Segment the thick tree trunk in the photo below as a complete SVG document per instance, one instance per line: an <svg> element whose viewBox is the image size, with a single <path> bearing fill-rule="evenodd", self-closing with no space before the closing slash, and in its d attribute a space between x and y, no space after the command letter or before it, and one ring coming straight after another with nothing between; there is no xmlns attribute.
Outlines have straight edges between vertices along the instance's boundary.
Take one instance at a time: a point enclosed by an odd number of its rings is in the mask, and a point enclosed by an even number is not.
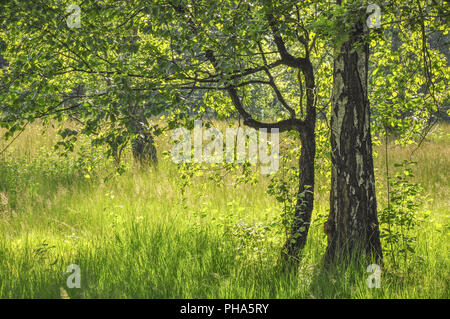
<svg viewBox="0 0 450 319"><path fill-rule="evenodd" d="M370 124L370 118L367 88L368 58L369 54L368 44L361 41L367 29L363 21L355 22L354 28L349 35L349 40L335 51L333 93L331 123L331 148L332 170L330 201L330 214L328 220L325 224L324 229L328 237L328 245L325 257L326 263L332 263L338 260L348 260L355 257L373 257L377 260L381 260L382 255L377 214L377 210Z"/></svg>

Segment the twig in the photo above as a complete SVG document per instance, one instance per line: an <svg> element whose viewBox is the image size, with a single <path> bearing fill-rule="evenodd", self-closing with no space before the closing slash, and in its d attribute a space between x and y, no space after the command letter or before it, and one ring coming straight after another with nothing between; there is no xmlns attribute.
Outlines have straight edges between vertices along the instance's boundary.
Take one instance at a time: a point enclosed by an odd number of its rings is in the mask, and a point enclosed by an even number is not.
<svg viewBox="0 0 450 319"><path fill-rule="evenodd" d="M11 142L6 145L6 146L0 153L1 156L12 144L24 131L26 127L29 123L29 121L27 121L19 133L13 138Z"/></svg>

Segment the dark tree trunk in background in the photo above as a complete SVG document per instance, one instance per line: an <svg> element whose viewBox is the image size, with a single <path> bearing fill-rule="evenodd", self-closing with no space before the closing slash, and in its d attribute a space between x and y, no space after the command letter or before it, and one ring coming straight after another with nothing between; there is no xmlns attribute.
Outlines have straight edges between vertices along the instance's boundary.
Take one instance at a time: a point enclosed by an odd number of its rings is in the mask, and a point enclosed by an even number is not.
<svg viewBox="0 0 450 319"><path fill-rule="evenodd" d="M1 54L0 55L0 69L2 69L7 66L6 60L5 60Z"/></svg>
<svg viewBox="0 0 450 319"><path fill-rule="evenodd" d="M136 135L131 142L133 158L140 166L157 165L157 151L154 142L153 136L149 129L148 122L144 110L144 106L140 105L138 103L130 105L130 129L132 133ZM132 27L134 35L125 37L123 41L136 45L138 37L138 31L136 26Z"/></svg>
<svg viewBox="0 0 450 319"><path fill-rule="evenodd" d="M144 114L143 108L135 106L132 111L133 116L130 127L133 133L137 135L132 139L131 143L133 156L136 162L137 162L141 165L157 165L157 152L156 148L154 144L154 139L152 134L148 128L148 122Z"/></svg>
<svg viewBox="0 0 450 319"><path fill-rule="evenodd" d="M334 63L333 93L331 116L331 144L332 176L330 198L330 215L324 226L324 230L328 237L328 245L325 256L325 263L331 263L348 260L354 257L373 257L381 262L382 254L379 233L377 210L370 124L370 114L367 89L367 80L369 51L368 44L361 41L367 29L363 13L362 19L354 23L354 29L349 32L349 40L340 47L336 49Z"/></svg>
<svg viewBox="0 0 450 319"><path fill-rule="evenodd" d="M142 130L137 137L132 140L132 150L134 159L142 165L157 165L157 157L156 148L154 145L154 140L152 134L146 131Z"/></svg>

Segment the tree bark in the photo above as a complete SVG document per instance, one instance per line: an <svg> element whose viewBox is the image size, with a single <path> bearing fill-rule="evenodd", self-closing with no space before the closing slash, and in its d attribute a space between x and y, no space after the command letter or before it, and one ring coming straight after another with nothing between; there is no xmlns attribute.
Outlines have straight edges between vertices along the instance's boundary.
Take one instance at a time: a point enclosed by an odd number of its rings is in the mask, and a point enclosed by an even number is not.
<svg viewBox="0 0 450 319"><path fill-rule="evenodd" d="M332 263L353 258L364 257L381 261L382 255L378 223L370 123L370 114L367 89L367 83L369 48L367 42L362 41L368 29L363 20L354 22L354 28L349 33L349 39L335 51L334 66L333 93L331 119L331 150L332 170L330 200L330 215L324 226L328 239L328 245L325 256L326 263Z"/></svg>
<svg viewBox="0 0 450 319"><path fill-rule="evenodd" d="M141 130L137 137L132 140L132 150L134 159L141 165L157 165L157 159L156 148L154 145L154 140L152 134L146 131Z"/></svg>
<svg viewBox="0 0 450 319"><path fill-rule="evenodd" d="M314 162L316 145L315 144L315 138L314 125L310 125L300 131L301 139L301 154L299 160L299 169L300 173L299 180L299 190L298 190L296 207L290 233L284 245L282 254L284 259L290 266L298 264L299 258L299 254L306 244L313 209L314 199L314 175L315 171Z"/></svg>
<svg viewBox="0 0 450 319"><path fill-rule="evenodd" d="M132 131L136 136L132 139L131 143L133 156L136 162L143 166L152 165L157 165L157 152L156 148L154 144L154 139L152 134L148 129L148 122L144 114L143 109L136 106L132 111L133 116L132 117L130 126Z"/></svg>
<svg viewBox="0 0 450 319"><path fill-rule="evenodd" d="M306 104L306 116L302 126L298 128L302 145L301 148L301 154L299 160L299 169L300 173L299 180L299 188L296 207L289 237L287 238L283 248L282 256L288 265L297 265L299 260L299 254L306 244L314 203L315 165L316 144L315 137L316 111L316 102L315 79L312 64L308 58L301 70L305 78L307 103Z"/></svg>

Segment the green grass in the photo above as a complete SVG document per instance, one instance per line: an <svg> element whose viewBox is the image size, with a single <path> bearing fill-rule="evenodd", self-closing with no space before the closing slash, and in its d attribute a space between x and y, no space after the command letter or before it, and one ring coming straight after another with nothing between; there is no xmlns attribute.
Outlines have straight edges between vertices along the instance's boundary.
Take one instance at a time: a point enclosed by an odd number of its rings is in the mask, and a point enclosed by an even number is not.
<svg viewBox="0 0 450 319"><path fill-rule="evenodd" d="M322 225L328 206L327 178L318 177L315 211L308 242L298 272L283 272L278 265L283 236L277 223L282 209L275 199L266 195L267 179L262 178L259 184L234 187L231 179L227 179L224 188L200 177L187 191L185 204L179 189L180 178L174 164L161 158L158 169L139 170L132 167L123 175L103 180L111 171L112 163L102 158L101 152L86 148L79 150L95 169L86 173L75 154L66 158L59 157L51 150L56 139L55 129L33 125L0 157L0 298L61 298L67 295L71 298L449 298L448 222L450 202L448 173L450 169L450 126L442 124L413 155L418 162L413 179L424 186L426 199L418 215L430 214L416 229L415 252L409 254L406 262L395 265L388 255L382 270L381 289L369 289L366 284L366 265L354 262L349 268L324 270L320 263L327 244ZM375 162L380 210L386 206L384 146L378 146ZM67 289L65 270L72 263L81 267L81 289ZM414 147L402 147L389 144L390 170L395 171L393 163L408 159ZM158 151L169 147L162 141ZM6 143L0 141L0 150Z"/></svg>

